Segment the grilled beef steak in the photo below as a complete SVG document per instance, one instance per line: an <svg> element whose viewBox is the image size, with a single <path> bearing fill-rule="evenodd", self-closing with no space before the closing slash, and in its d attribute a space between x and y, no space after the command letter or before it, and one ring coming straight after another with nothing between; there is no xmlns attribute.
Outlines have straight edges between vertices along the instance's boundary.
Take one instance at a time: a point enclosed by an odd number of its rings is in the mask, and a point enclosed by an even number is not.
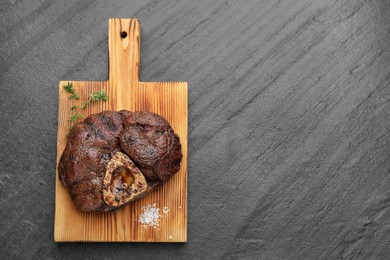
<svg viewBox="0 0 390 260"><path fill-rule="evenodd" d="M166 120L161 116L148 112L132 112L124 110L118 112L106 111L91 115L82 122L75 125L69 134L66 146L58 165L58 169L60 181L68 190L75 205L81 210L90 211L104 212L116 209L125 205L132 201L148 194L159 186L163 182L179 171L182 156L180 140Z"/></svg>

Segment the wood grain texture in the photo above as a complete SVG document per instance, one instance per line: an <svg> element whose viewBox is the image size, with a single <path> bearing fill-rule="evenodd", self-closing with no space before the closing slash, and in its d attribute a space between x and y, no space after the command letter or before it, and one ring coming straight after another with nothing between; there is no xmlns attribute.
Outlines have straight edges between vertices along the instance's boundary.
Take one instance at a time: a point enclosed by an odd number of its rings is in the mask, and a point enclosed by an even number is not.
<svg viewBox="0 0 390 260"><path fill-rule="evenodd" d="M66 0L0 0L0 225L1 259L172 259L351 260L388 260L390 253L390 38L390 2L386 0L212 0ZM142 23L142 54L140 76L141 81L188 81L189 120L188 161L188 243L57 243L53 241L57 128L58 94L58 80L64 79L108 81L107 24L108 17L137 17Z"/></svg>
<svg viewBox="0 0 390 260"><path fill-rule="evenodd" d="M119 242L127 241L140 242L187 242L187 120L187 82L139 82L140 46L140 25L137 19L109 19L109 64L110 76L108 82L80 81L60 81L59 89L57 164L66 144L66 135L68 131L71 106L74 104L81 105L82 101L87 99L89 93L95 92L103 89L108 93L109 101L89 105L84 113L85 117L91 114L107 110L118 111L124 109L132 111L147 111L156 113L165 117L179 136L181 141L183 158L179 172L166 182L156 191L146 197L136 201L114 213L104 213L100 214L81 212L73 205L67 190L63 187L59 180L57 170L54 238L57 242L80 241ZM144 228L139 221L139 216L142 212L141 207L145 205L153 205L155 202L160 209L161 214L159 227L155 229L151 227ZM63 85L71 82L82 98L76 102L68 99L69 94L63 90ZM171 210L165 216L162 212L163 207L167 207ZM122 32L126 32L126 37L121 37Z"/></svg>

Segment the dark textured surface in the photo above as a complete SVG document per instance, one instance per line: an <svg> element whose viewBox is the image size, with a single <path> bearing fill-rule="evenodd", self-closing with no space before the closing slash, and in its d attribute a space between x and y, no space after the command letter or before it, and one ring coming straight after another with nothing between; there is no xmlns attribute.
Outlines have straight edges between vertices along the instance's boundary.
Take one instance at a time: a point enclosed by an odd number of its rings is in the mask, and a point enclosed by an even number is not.
<svg viewBox="0 0 390 260"><path fill-rule="evenodd" d="M317 0L209 1L140 1L43 0L33 1L6 0L0 2L0 172L0 247L1 259L146 259L311 259L389 259L390 252L390 0L368 1L364 0L336 1ZM57 87L59 79L90 80L104 80L108 79L107 58L107 30L109 17L138 17L142 27L142 63L141 79L145 81L174 81L187 80L189 84L189 197L188 244L77 243L58 244L53 241L54 197L57 114Z"/></svg>

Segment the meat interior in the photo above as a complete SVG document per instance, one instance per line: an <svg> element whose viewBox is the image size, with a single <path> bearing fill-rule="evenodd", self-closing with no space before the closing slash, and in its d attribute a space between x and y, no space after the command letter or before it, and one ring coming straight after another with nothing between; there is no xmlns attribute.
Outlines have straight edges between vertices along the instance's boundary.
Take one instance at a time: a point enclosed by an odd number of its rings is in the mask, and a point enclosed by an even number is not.
<svg viewBox="0 0 390 260"><path fill-rule="evenodd" d="M180 140L166 120L161 116L148 112L132 112L124 110L118 112L112 111L106 111L89 116L82 122L76 124L68 136L67 143L58 165L59 178L62 184L67 188L75 205L81 210L90 211L104 212L116 209L125 205L132 201L148 194L173 175L179 171L182 157Z"/></svg>

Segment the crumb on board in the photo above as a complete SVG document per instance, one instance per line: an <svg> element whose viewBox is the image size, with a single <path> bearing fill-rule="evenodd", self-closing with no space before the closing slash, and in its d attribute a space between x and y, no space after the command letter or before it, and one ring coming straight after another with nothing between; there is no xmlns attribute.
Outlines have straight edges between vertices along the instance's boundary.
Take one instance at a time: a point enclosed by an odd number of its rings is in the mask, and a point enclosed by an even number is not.
<svg viewBox="0 0 390 260"><path fill-rule="evenodd" d="M163 209L163 214L166 215L169 213L169 208L165 206Z"/></svg>

